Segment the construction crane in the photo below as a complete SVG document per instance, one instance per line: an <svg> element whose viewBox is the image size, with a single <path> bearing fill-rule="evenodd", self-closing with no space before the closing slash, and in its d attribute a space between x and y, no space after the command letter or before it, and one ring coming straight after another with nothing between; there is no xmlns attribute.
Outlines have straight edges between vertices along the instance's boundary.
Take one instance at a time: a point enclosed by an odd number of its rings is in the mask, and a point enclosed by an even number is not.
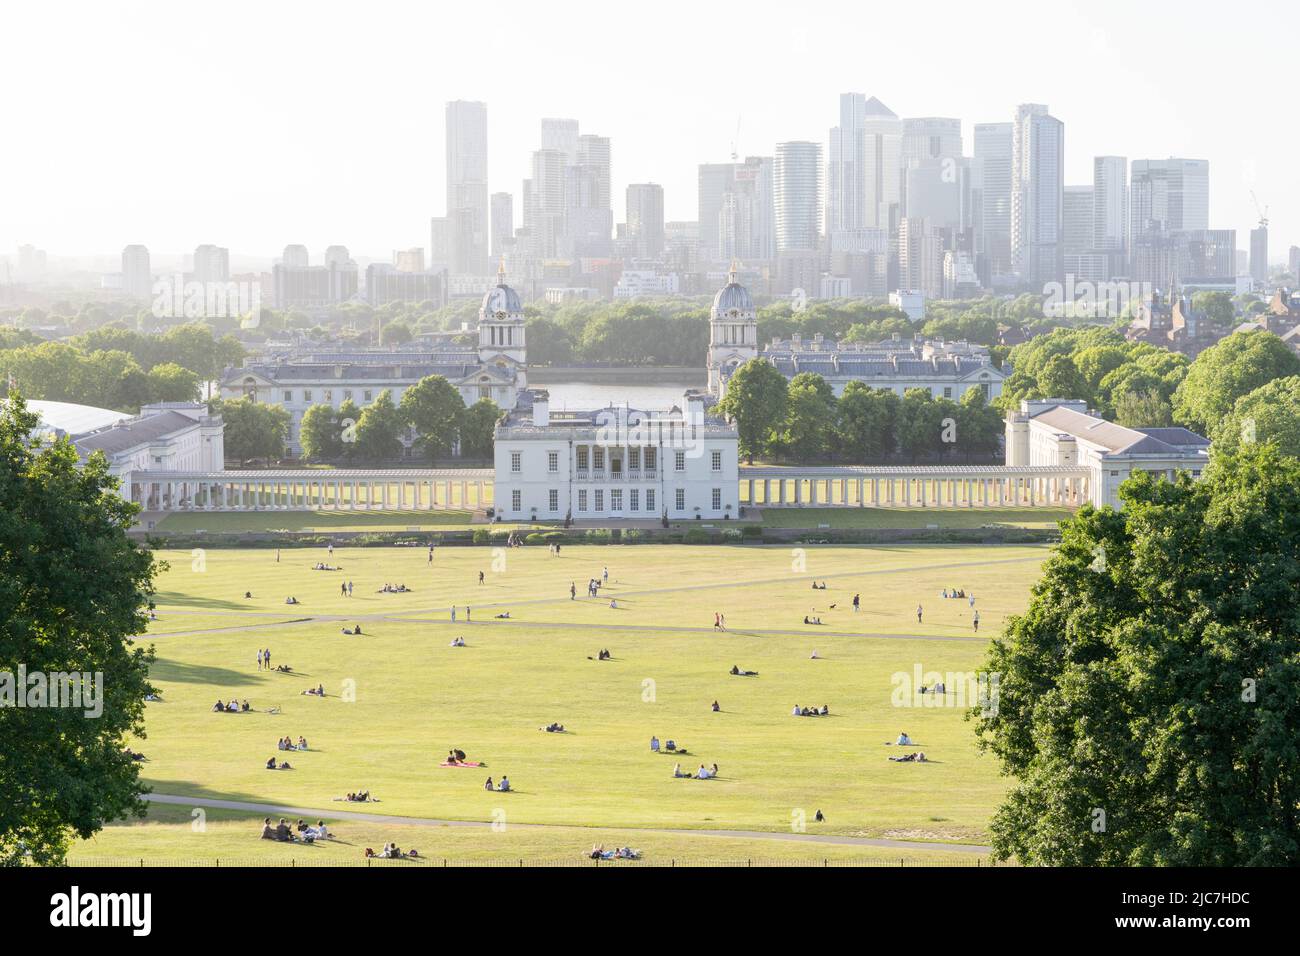
<svg viewBox="0 0 1300 956"><path fill-rule="evenodd" d="M1258 215L1258 224L1260 228L1267 229L1269 224L1268 213L1268 206L1261 207L1254 191L1251 189L1250 194Z"/></svg>

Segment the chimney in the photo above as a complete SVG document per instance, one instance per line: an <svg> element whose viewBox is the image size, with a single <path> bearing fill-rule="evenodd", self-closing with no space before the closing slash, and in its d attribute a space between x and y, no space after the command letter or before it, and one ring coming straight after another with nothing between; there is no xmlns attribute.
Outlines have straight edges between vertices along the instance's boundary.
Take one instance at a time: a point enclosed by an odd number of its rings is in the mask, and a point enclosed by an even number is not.
<svg viewBox="0 0 1300 956"><path fill-rule="evenodd" d="M533 426L544 428L549 426L549 393L544 390L534 390L532 409Z"/></svg>

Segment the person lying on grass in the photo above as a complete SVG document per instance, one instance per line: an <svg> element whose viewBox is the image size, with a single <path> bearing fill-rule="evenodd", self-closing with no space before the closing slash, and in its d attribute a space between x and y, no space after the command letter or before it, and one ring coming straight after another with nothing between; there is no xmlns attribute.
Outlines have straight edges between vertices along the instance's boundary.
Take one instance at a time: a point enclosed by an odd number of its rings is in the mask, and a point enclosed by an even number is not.
<svg viewBox="0 0 1300 956"><path fill-rule="evenodd" d="M758 676L758 671L752 671L739 668L737 664L733 666L729 673L733 676Z"/></svg>
<svg viewBox="0 0 1300 956"><path fill-rule="evenodd" d="M540 729L550 733L564 733L565 731L564 725L557 722L554 722Z"/></svg>
<svg viewBox="0 0 1300 956"><path fill-rule="evenodd" d="M924 752L917 751L901 756L896 757L892 756L887 759L893 762L928 762Z"/></svg>
<svg viewBox="0 0 1300 956"><path fill-rule="evenodd" d="M323 688L323 684L319 684L316 689L308 688L301 692L302 695L305 695L322 697L326 696Z"/></svg>

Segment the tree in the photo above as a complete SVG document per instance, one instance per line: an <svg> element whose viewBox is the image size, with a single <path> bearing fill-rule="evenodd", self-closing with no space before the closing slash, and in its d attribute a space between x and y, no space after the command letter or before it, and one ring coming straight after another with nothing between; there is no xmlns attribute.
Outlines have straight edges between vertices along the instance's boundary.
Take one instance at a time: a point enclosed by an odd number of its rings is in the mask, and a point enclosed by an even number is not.
<svg viewBox="0 0 1300 956"><path fill-rule="evenodd" d="M417 432L416 447L430 460L449 454L457 438L465 411L464 402L458 390L442 375L430 375L406 390L401 399L400 413L405 423L413 427Z"/></svg>
<svg viewBox="0 0 1300 956"><path fill-rule="evenodd" d="M303 414L299 427L299 442L304 458L315 462L335 461L342 457L344 449L339 414L330 404L314 404Z"/></svg>
<svg viewBox="0 0 1300 956"><path fill-rule="evenodd" d="M192 371L174 363L163 363L153 367L146 375L150 402L193 402L199 398L199 376Z"/></svg>
<svg viewBox="0 0 1300 956"><path fill-rule="evenodd" d="M1157 389L1152 388L1144 391L1127 391L1120 393L1115 402L1115 420L1117 424L1132 428L1167 427L1173 425L1171 404Z"/></svg>
<svg viewBox="0 0 1300 956"><path fill-rule="evenodd" d="M390 390L386 389L378 394L373 402L362 410L355 431L356 439L354 453L357 458L369 462L378 462L399 457L402 450L401 435L407 423L404 413L394 404Z"/></svg>
<svg viewBox="0 0 1300 956"><path fill-rule="evenodd" d="M495 426L500 415L500 409L491 399L482 398L464 410L460 430L460 453L462 457L474 459L491 459L493 455Z"/></svg>
<svg viewBox="0 0 1300 956"><path fill-rule="evenodd" d="M727 385L725 396L719 404L720 411L736 423L739 437L739 452L752 464L754 457L768 453L775 432L785 420L788 406L788 383L780 371L763 359L752 359L735 370Z"/></svg>
<svg viewBox="0 0 1300 956"><path fill-rule="evenodd" d="M988 458L998 451L1004 428L1002 418L995 409L990 406L982 388L968 388L960 400L956 414L957 426L956 432L957 446L967 458L975 457Z"/></svg>
<svg viewBox="0 0 1300 956"><path fill-rule="evenodd" d="M787 415L780 432L779 441L783 451L796 461L802 463L817 461L825 458L833 438L836 418L836 401L831 386L819 374L805 372L798 374L790 381L787 392Z"/></svg>
<svg viewBox="0 0 1300 956"><path fill-rule="evenodd" d="M895 444L894 436L899 408L899 398L889 389L874 389L861 381L849 381L837 405L838 420L836 434L843 457L852 464L866 464L881 461L893 452Z"/></svg>
<svg viewBox="0 0 1300 956"><path fill-rule="evenodd" d="M1234 333L1202 352L1190 366L1185 377L1173 396L1174 420L1204 435L1231 412L1237 399L1274 379L1300 374L1300 358L1277 336L1262 330Z"/></svg>
<svg viewBox="0 0 1300 956"><path fill-rule="evenodd" d="M981 747L995 754L1014 783L990 824L997 856L1015 855L1023 865L1217 866L1300 864L1300 688L1300 613L1300 461L1258 444L1236 456L1216 456L1199 482L1184 473L1175 484L1139 472L1120 488L1124 511L1084 507L1062 525L1062 537L1024 614L1012 619L988 652L985 673L998 676L997 692L973 714Z"/></svg>
<svg viewBox="0 0 1300 956"><path fill-rule="evenodd" d="M155 567L151 554L127 538L139 508L121 499L104 455L96 453L80 468L76 450L65 440L41 447L29 437L39 423L20 397L12 397L0 411L0 673L0 782L0 865L61 865L72 837L89 838L107 822L127 814L145 815L137 763L123 750L130 737L144 737L143 715L152 651L136 647L130 637L145 630ZM81 684L82 706L32 706L56 703L54 675L94 674L93 685ZM7 680L21 662L27 669L26 685ZM35 674L50 682L38 692ZM16 695L22 695L27 707L14 707Z"/></svg>
<svg viewBox="0 0 1300 956"><path fill-rule="evenodd" d="M899 451L914 462L920 457L932 457L938 453L943 432L942 411L926 388L910 388L905 391L899 410L896 438Z"/></svg>
<svg viewBox="0 0 1300 956"><path fill-rule="evenodd" d="M380 345L395 345L409 343L414 335L411 328L406 323L399 321L394 321L382 327L380 334Z"/></svg>
<svg viewBox="0 0 1300 956"><path fill-rule="evenodd" d="M278 406L259 403L247 398L226 400L213 400L209 405L214 414L222 415L224 425L224 449L227 455L242 463L255 459L275 459L283 456L289 433L290 415L286 410Z"/></svg>
<svg viewBox="0 0 1300 956"><path fill-rule="evenodd" d="M1269 382L1237 400L1232 412L1213 429L1214 447L1216 453L1232 453L1242 446L1257 442L1271 444L1283 454L1300 458L1300 377L1290 376Z"/></svg>
<svg viewBox="0 0 1300 956"><path fill-rule="evenodd" d="M1211 323L1220 327L1230 326L1235 317L1235 308L1231 297L1228 293L1219 291L1201 291L1193 294L1191 304L1194 311L1203 314Z"/></svg>

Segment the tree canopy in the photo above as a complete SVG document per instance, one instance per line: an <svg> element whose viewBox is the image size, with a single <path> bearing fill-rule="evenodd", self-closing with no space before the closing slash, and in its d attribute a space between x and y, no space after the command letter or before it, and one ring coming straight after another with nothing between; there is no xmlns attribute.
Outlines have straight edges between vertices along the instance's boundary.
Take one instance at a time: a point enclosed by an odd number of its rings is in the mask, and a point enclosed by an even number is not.
<svg viewBox="0 0 1300 956"><path fill-rule="evenodd" d="M1294 865L1300 862L1300 629L1300 461L1258 444L1235 456L1217 456L1199 482L1184 474L1174 484L1142 473L1122 485L1123 512L1086 506L1062 525L1062 542L1047 563L1025 614L1012 618L989 652L984 670L998 678L993 706L972 713L982 747L996 755L1013 784L991 825L995 852L1030 865Z"/></svg>
<svg viewBox="0 0 1300 956"><path fill-rule="evenodd" d="M61 863L73 836L88 838L106 822L131 813L143 816L138 766L124 750L128 735L144 736L143 715L152 651L134 646L131 637L145 629L155 567L152 556L126 537L139 508L121 499L102 453L94 455L82 466L67 439L42 447L31 437L39 421L17 396L0 407L0 704L0 865ZM81 706L58 706L60 674L94 675L90 684L81 684ZM17 683L20 666L26 669L26 684ZM24 695L25 707L13 706L16 694Z"/></svg>

